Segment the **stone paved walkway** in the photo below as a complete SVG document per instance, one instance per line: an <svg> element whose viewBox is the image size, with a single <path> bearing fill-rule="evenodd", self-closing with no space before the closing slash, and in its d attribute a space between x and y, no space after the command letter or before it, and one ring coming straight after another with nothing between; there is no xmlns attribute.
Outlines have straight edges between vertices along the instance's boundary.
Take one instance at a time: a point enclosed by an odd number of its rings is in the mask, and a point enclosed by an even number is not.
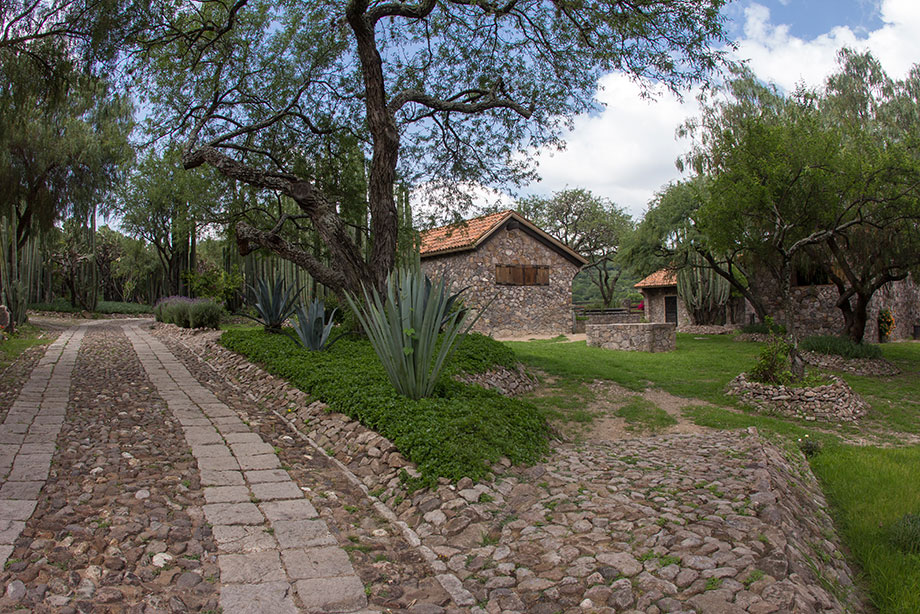
<svg viewBox="0 0 920 614"><path fill-rule="evenodd" d="M184 429L185 435L199 466L206 504L203 510L218 543L221 588L220 607L228 613L345 612L365 611L367 603L363 584L354 571L347 554L342 550L301 490L282 467L274 449L248 427L235 413L201 385L166 347L135 324L125 324L124 329L150 379Z"/></svg>
<svg viewBox="0 0 920 614"><path fill-rule="evenodd" d="M13 551L13 546L36 507L39 495L48 477L57 437L64 421L69 396L71 376L86 328L82 326L69 329L50 345L0 425L0 569L4 566Z"/></svg>

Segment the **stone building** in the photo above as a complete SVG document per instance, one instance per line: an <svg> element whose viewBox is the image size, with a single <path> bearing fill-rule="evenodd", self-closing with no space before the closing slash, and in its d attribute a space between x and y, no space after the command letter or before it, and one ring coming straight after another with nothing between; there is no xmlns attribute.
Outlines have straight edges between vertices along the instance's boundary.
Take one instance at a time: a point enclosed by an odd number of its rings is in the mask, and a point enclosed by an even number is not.
<svg viewBox="0 0 920 614"><path fill-rule="evenodd" d="M673 323L679 327L692 324L690 316L683 301L678 297L676 272L668 269L662 269L651 274L634 285L643 294L645 319L651 323Z"/></svg>
<svg viewBox="0 0 920 614"><path fill-rule="evenodd" d="M587 260L515 212L509 210L422 232L421 238L421 261L423 270L430 276L445 275L455 289L467 288L462 297L468 306L476 309L488 306L473 329L494 336L513 336L533 334L568 334L572 329L571 283L574 277L585 264Z"/></svg>
<svg viewBox="0 0 920 614"><path fill-rule="evenodd" d="M792 290L793 302L796 306L796 325L800 335L838 335L843 330L844 322L842 313L836 306L838 291L834 284L816 283L809 279L794 277ZM878 342L878 329L877 320L880 309L889 308L896 323L890 337L893 341L913 337L914 327L920 325L920 286L910 277L904 280L888 283L876 292L869 304L868 317L864 339L868 342ZM634 285L643 293L645 316L649 322L674 322L680 327L694 323L683 301L678 297L676 275L673 270L661 269ZM785 318L779 287L770 275L765 274L759 281L767 310L777 322L783 322ZM745 323L755 321L754 309L745 301L743 312L739 320Z"/></svg>

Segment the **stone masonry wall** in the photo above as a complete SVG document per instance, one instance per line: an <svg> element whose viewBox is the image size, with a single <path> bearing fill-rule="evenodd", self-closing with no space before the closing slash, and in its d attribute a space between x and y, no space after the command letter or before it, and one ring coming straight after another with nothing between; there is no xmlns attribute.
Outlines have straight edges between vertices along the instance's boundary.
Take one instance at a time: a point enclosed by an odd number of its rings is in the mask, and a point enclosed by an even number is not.
<svg viewBox="0 0 920 614"><path fill-rule="evenodd" d="M530 334L566 334L572 331L571 283L579 268L558 253L519 229L510 230L502 228L476 250L422 259L422 268L428 276L446 275L457 290L469 286L462 297L469 307L480 308L494 299L473 329L493 336L516 336ZM496 284L496 265L549 265L549 286L516 286Z"/></svg>
<svg viewBox="0 0 920 614"><path fill-rule="evenodd" d="M676 327L671 323L605 324L590 324L586 325L587 345L608 349L634 351L655 352L665 352L674 350L676 346Z"/></svg>
<svg viewBox="0 0 920 614"><path fill-rule="evenodd" d="M911 278L887 284L876 292L869 304L867 321L864 340L868 342L878 342L877 318L881 309L887 307L893 314L895 321L895 327L891 335L891 340L911 339L913 326L920 323L920 286ZM844 323L842 313L835 305L838 295L836 286L832 285L793 286L793 303L797 306L796 325L802 335L838 334L842 331ZM779 290L771 280L765 280L763 285L765 292L777 297L767 301L767 308L777 321L783 322L785 317Z"/></svg>
<svg viewBox="0 0 920 614"><path fill-rule="evenodd" d="M648 321L654 323L666 323L665 302L665 297L669 296L673 296L677 297L676 287L664 287L662 288L643 288L641 291L644 297L645 311L645 316ZM692 324L690 316L682 299L678 297L677 306L678 326L684 326Z"/></svg>

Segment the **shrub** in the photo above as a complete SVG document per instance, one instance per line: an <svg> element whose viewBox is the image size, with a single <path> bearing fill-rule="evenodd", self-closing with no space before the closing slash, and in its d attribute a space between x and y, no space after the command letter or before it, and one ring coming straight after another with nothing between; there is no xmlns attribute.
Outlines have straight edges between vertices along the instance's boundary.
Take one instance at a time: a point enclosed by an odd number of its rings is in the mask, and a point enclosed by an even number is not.
<svg viewBox="0 0 920 614"><path fill-rule="evenodd" d="M888 308L884 308L878 313L877 322L880 341L888 339L894 327L895 323L892 313Z"/></svg>
<svg viewBox="0 0 920 614"><path fill-rule="evenodd" d="M768 319L768 322L762 322L748 324L740 327L740 332L747 334L761 334L765 335L776 334L781 336L786 334L785 326L773 322L772 319Z"/></svg>
<svg viewBox="0 0 920 614"><path fill-rule="evenodd" d="M909 554L920 554L920 514L907 513L903 516L891 526L889 535L892 544L900 550Z"/></svg>
<svg viewBox="0 0 920 614"><path fill-rule="evenodd" d="M772 334L770 339L759 355L757 364L749 372L751 379L760 383L777 385L790 383L792 379L789 360L790 345L785 342L783 338L776 334Z"/></svg>
<svg viewBox="0 0 920 614"><path fill-rule="evenodd" d="M517 359L513 351L506 345L480 333L468 333L461 338L456 345L454 353L445 369L445 373L449 375L460 372L469 373L482 373L498 367L513 369L517 364Z"/></svg>
<svg viewBox="0 0 920 614"><path fill-rule="evenodd" d="M797 440L797 446L806 458L811 458L820 452L821 448L821 444L819 441L812 439L811 440L807 434Z"/></svg>
<svg viewBox="0 0 920 614"><path fill-rule="evenodd" d="M192 302L188 305L189 323L190 328L206 328L219 329L222 316L222 307L210 299L199 299Z"/></svg>
<svg viewBox="0 0 920 614"><path fill-rule="evenodd" d="M504 397L494 391L453 381L442 377L432 396L414 401L396 392L368 340L344 338L325 352L308 352L285 336L268 335L261 331L234 330L226 332L221 337L221 344L262 365L270 372L329 405L329 410L346 414L391 440L404 455L416 464L426 485L435 485L438 476L456 480L466 476L476 480L483 478L489 471L490 465L504 456L516 464L534 462L547 451L548 426L537 408L521 400ZM457 370L455 365L449 364L446 370Z"/></svg>
<svg viewBox="0 0 920 614"><path fill-rule="evenodd" d="M800 343L800 348L803 350L855 359L873 359L882 357L881 348L876 345L857 343L847 337L833 336L810 336L803 339Z"/></svg>
<svg viewBox="0 0 920 614"><path fill-rule="evenodd" d="M144 304L123 302L117 301L99 301L95 311L104 314L146 314L151 313L151 306Z"/></svg>
<svg viewBox="0 0 920 614"><path fill-rule="evenodd" d="M184 328L190 328L189 311L189 305L192 300L184 297L176 297L176 299L167 303L164 309L164 321L171 323Z"/></svg>
<svg viewBox="0 0 920 614"><path fill-rule="evenodd" d="M302 345L312 351L322 350L325 346L334 323L335 308L326 322L324 301L314 299L307 310L304 310L303 305L296 306L297 321L294 330Z"/></svg>
<svg viewBox="0 0 920 614"><path fill-rule="evenodd" d="M468 332L475 320L469 321L467 309L453 309L459 294L450 295L447 281L443 277L433 282L423 274L417 263L409 268L391 272L387 280L387 295L382 298L374 288L364 290L365 306L361 309L352 297L347 295L351 308L356 314L395 389L401 394L416 400L432 395L438 377L460 334Z"/></svg>

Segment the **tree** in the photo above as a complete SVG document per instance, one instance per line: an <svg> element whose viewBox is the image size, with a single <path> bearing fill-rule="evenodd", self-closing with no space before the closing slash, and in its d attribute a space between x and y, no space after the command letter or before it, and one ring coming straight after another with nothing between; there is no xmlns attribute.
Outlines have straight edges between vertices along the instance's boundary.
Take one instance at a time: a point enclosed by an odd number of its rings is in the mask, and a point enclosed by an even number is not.
<svg viewBox="0 0 920 614"><path fill-rule="evenodd" d="M195 270L194 249L199 229L209 222L212 214L220 209L218 192L221 185L215 178L183 172L178 151L170 150L160 155L151 152L142 160L125 185L117 210L121 217L121 224L127 234L148 241L154 248L166 277L168 294L176 295L185 294L185 273Z"/></svg>
<svg viewBox="0 0 920 614"><path fill-rule="evenodd" d="M506 3L458 0L313 2L238 0L226 3L156 3L156 24L144 48L141 80L154 107L153 124L159 131L178 135L186 143L182 161L188 170L207 164L229 178L291 199L330 252L330 265L287 241L288 216L261 227L238 223L236 237L242 254L261 246L296 263L329 288L357 291L365 284L382 291L395 257L398 229L395 188L399 181L454 190L472 183L515 184L535 176L526 152L543 145L557 146L573 115L592 110L598 77L616 69L637 78L656 81L674 89L703 81L722 60L723 0L648 0L640 3L510 1ZM363 251L356 245L336 202L311 176L294 168L298 157L324 150L324 143L347 136L355 137L370 160L367 175L370 247Z"/></svg>
<svg viewBox="0 0 920 614"><path fill-rule="evenodd" d="M551 198L533 197L523 199L517 203L517 211L538 225L544 230L587 259L590 263L582 270L590 275L591 283L599 290L605 308L613 302L615 286L620 276L620 269L616 262L616 256L624 235L632 230L633 223L629 215L622 209L606 199L593 195L590 191L582 189L567 189L554 193Z"/></svg>

